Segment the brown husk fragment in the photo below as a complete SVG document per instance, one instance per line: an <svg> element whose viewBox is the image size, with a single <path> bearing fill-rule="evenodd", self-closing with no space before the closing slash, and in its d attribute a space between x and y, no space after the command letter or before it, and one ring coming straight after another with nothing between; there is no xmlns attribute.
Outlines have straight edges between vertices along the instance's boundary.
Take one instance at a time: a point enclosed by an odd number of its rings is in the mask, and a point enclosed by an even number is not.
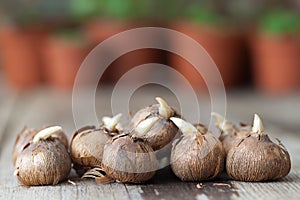
<svg viewBox="0 0 300 200"><path fill-rule="evenodd" d="M59 139L51 137L45 140L41 140L35 143L31 143L27 144L17 158L15 166L15 174L18 178L19 182L26 186L47 185L55 185L68 177L71 169L71 160L67 150Z"/></svg>
<svg viewBox="0 0 300 200"><path fill-rule="evenodd" d="M12 155L13 159L13 163L15 166L16 160L18 156L22 151L27 144L31 141L38 131L39 130L33 129L28 130L25 126L17 136L15 141Z"/></svg>
<svg viewBox="0 0 300 200"><path fill-rule="evenodd" d="M228 154L229 150L237 145L240 141L242 139L248 136L249 135L249 131L244 131L236 129L234 131L230 133L224 134L224 132L222 132L219 138L219 139L222 143L226 154Z"/></svg>
<svg viewBox="0 0 300 200"><path fill-rule="evenodd" d="M17 136L15 142L12 155L13 159L13 164L15 165L16 160L18 156L22 151L26 145L31 142L35 135L41 130L45 128L47 128L47 126L39 130L37 129L27 129L26 125ZM67 137L63 131L62 131L55 133L51 136L57 138L62 142L66 149L68 149L68 141Z"/></svg>
<svg viewBox="0 0 300 200"><path fill-rule="evenodd" d="M117 181L124 183L141 183L146 181L152 178L155 174L157 167L157 162L155 154L153 150L149 144L140 139L134 139L127 134L123 134L115 137L108 141L104 148L103 159L103 168L107 176Z"/></svg>
<svg viewBox="0 0 300 200"><path fill-rule="evenodd" d="M78 175L82 176L85 172L93 168L101 166L104 146L105 144L113 135L118 134L117 132L111 132L104 128L103 126L99 129L97 129L93 126L86 126L77 131L73 136L71 140L70 149L70 154L74 165L73 167L76 171Z"/></svg>
<svg viewBox="0 0 300 200"><path fill-rule="evenodd" d="M242 139L248 136L251 129L251 126L244 124L240 124L242 125L238 127L231 122L227 121L225 118L220 115L216 113L212 113L216 120L216 127L220 130L221 134L220 133L219 139L222 143L226 154L228 153L231 148L236 146L240 141Z"/></svg>
<svg viewBox="0 0 300 200"><path fill-rule="evenodd" d="M238 145L229 151L227 157L226 166L227 174L232 178L236 180L245 181L263 181L274 180L282 178L286 176L289 172L291 168L291 163L289 154L285 148L280 144L278 145L274 143L269 139L268 135L255 133L251 133L247 138L241 139Z"/></svg>
<svg viewBox="0 0 300 200"><path fill-rule="evenodd" d="M171 158L171 167L176 176L183 181L200 181L209 180L214 178L218 176L223 170L224 165L225 153L221 142L202 125L195 125L198 131L193 133L184 133L179 140L173 143Z"/></svg>

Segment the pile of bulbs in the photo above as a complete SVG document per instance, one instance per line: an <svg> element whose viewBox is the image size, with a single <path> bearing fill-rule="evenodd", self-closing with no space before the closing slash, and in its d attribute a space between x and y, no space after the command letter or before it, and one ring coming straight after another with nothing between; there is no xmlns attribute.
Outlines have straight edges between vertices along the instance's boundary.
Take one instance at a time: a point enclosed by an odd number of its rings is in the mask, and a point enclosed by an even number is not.
<svg viewBox="0 0 300 200"><path fill-rule="evenodd" d="M121 113L113 117L103 117L101 127L87 126L76 131L69 144L66 136L60 126L45 127L39 130L24 128L17 137L14 147L13 158L15 169L15 175L21 184L28 186L41 185L54 185L68 177L72 166L80 177L87 178L95 178L97 182L104 183L114 181L125 183L144 183L153 177L166 156L170 161L172 170L177 177L183 181L202 181L214 179L225 170L230 178L240 181L264 181L280 179L289 173L291 166L289 153L281 143L274 144L264 132L262 122L258 115L255 115L253 126L245 125L235 125L216 113L212 114L221 133L219 138L215 137L203 124L192 124L182 119L175 109L171 107L160 97L156 98L158 103L139 110L132 118L127 126L123 128L120 123Z"/></svg>

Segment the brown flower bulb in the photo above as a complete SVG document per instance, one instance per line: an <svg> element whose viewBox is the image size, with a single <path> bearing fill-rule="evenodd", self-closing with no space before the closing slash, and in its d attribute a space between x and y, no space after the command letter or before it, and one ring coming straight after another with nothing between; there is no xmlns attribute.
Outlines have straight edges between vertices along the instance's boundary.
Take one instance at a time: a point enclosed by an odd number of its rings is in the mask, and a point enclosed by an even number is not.
<svg viewBox="0 0 300 200"><path fill-rule="evenodd" d="M229 150L227 157L226 166L227 174L235 180L246 181L263 181L274 180L282 178L286 176L289 172L291 168L291 163L289 154L285 147L281 143L277 144L273 143L269 138L264 132L262 122L258 115L255 115L254 120L252 131L249 131L249 135L247 137L240 139L239 143L234 147Z"/></svg>
<svg viewBox="0 0 300 200"><path fill-rule="evenodd" d="M27 186L46 185L54 185L68 177L71 169L71 160L68 152L62 142L57 138L51 135L61 132L61 127L57 126L54 126L43 129L36 134L31 142L27 144L19 155L16 160L15 169L15 175L18 179L20 183Z"/></svg>
<svg viewBox="0 0 300 200"><path fill-rule="evenodd" d="M155 99L158 103L142 109L135 114L132 119L129 125L129 132L136 127L141 123L147 119L154 117L158 117L159 119L147 132L143 132L143 134L139 134L138 132L132 132L132 136L136 138L141 138L148 142L155 151L161 149L170 143L170 147L172 141L175 137L178 132L178 129L175 124L169 119L174 116L179 116L174 109L169 106L162 98L158 97Z"/></svg>
<svg viewBox="0 0 300 200"><path fill-rule="evenodd" d="M228 121L223 117L220 115L216 113L212 113L212 116L215 118L216 122L215 124L217 128L221 131L221 136L220 134L219 140L222 142L226 155L230 149L235 146L239 143L241 138L247 137L249 135L249 131L250 129L244 125L244 126L240 128L236 126L232 123Z"/></svg>
<svg viewBox="0 0 300 200"><path fill-rule="evenodd" d="M17 136L15 142L13 150L13 164L15 165L16 160L18 156L22 151L27 144L31 141L38 131L39 130L33 129L28 130L25 126Z"/></svg>
<svg viewBox="0 0 300 200"><path fill-rule="evenodd" d="M27 129L27 127L24 127L19 134L18 134L16 139L15 142L13 150L13 164L15 165L16 160L18 156L24 148L29 142L33 140L34 136L41 130L48 127L45 127L39 130L35 129ZM67 150L68 148L68 141L67 137L63 131L59 131L52 134L52 137L56 137L57 138L63 143Z"/></svg>
<svg viewBox="0 0 300 200"><path fill-rule="evenodd" d="M222 144L214 135L209 132L205 126L198 124L195 126L181 119L177 118L170 118L177 126L183 134L178 140L173 143L171 158L171 167L176 176L183 181L200 181L209 180L214 178L218 176L223 170L225 154Z"/></svg>
<svg viewBox="0 0 300 200"><path fill-rule="evenodd" d="M112 118L107 117L103 117L102 122L103 120L103 124L98 130L93 126L84 127L76 132L71 139L70 150L71 157L74 165L73 167L76 171L78 175L82 176L86 171L96 167L100 167L102 163L102 158L104 146L107 141L113 136L118 134L122 131L117 128L121 125L119 124L122 114L118 114Z"/></svg>
<svg viewBox="0 0 300 200"><path fill-rule="evenodd" d="M65 133L61 130L62 131L58 131L52 134L51 136L57 138L59 140L60 140L67 150L69 149L69 142L67 137ZM46 128L51 127L49 126L45 127L43 128Z"/></svg>
<svg viewBox="0 0 300 200"><path fill-rule="evenodd" d="M125 183L139 183L147 181L153 177L157 168L157 162L155 154L152 148L148 143L141 139L137 138L133 138L127 133L125 133L114 137L108 141L104 148L103 157L103 168L107 176L114 180ZM141 134L149 129L158 119L158 117L154 117L156 118L151 118L144 121L133 131Z"/></svg>

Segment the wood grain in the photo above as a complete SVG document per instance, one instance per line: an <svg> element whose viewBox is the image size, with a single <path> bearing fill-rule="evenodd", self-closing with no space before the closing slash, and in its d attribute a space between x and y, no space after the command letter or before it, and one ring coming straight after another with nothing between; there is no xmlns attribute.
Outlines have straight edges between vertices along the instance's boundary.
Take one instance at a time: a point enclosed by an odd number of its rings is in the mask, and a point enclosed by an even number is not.
<svg viewBox="0 0 300 200"><path fill-rule="evenodd" d="M141 185L116 183L106 184L98 184L91 180L81 180L75 177L74 172L72 173L71 178L77 185L72 185L66 181L55 186L44 186L27 188L19 185L15 177L12 175L14 170L11 159L12 147L17 133L21 130L24 125L37 128L42 126L55 124L63 127L69 137L71 136L77 127L90 122L94 123L90 114L85 112L84 100L81 108L82 116L79 120L79 124L74 124L72 112L72 99L70 93L63 93L59 94L48 91L38 91L30 94L23 94L20 96L11 96L0 101L0 136L1 140L0 153L0 199L86 199L180 199L300 199L300 156L300 136L291 130L287 130L279 124L269 123L274 121L275 117L269 117L273 113L267 113L267 108L262 112L265 118L265 125L268 132L272 133L271 138L280 138L290 152L292 159L292 172L285 178L279 181L262 183L250 183L231 181L224 175L220 178L213 181L197 183L199 182L184 183L178 180L174 175L169 167L158 171L155 177L147 183ZM235 94L229 97L230 101L229 105L230 111L227 116L237 118L251 122L252 118L253 110L261 109L262 106L257 106L256 98L247 94L241 98ZM102 94L96 97L98 118L110 114L109 95ZM144 104L148 105L154 94L144 94L140 96L136 96L136 100L139 104L131 107L134 111ZM262 100L264 97L258 97L264 102L271 101L268 99ZM172 99L171 104L176 105L176 101ZM249 107L245 106L249 102L256 102L256 103L249 103ZM280 110L284 115L284 110ZM284 122L281 124L289 124Z"/></svg>
<svg viewBox="0 0 300 200"><path fill-rule="evenodd" d="M0 154L1 156L1 152L5 139L5 133L7 132L8 126L9 121L12 114L14 104L15 104L16 99L16 95L11 95L13 96L9 96L1 98L2 99L0 102Z"/></svg>

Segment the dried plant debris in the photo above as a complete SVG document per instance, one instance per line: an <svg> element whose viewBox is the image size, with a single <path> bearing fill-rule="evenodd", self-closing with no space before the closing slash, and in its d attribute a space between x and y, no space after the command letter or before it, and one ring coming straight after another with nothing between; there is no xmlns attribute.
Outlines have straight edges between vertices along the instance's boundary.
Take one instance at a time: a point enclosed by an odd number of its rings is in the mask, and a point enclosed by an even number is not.
<svg viewBox="0 0 300 200"><path fill-rule="evenodd" d="M76 186L76 183L73 181L69 179L68 178L68 183L69 183L74 186Z"/></svg>

